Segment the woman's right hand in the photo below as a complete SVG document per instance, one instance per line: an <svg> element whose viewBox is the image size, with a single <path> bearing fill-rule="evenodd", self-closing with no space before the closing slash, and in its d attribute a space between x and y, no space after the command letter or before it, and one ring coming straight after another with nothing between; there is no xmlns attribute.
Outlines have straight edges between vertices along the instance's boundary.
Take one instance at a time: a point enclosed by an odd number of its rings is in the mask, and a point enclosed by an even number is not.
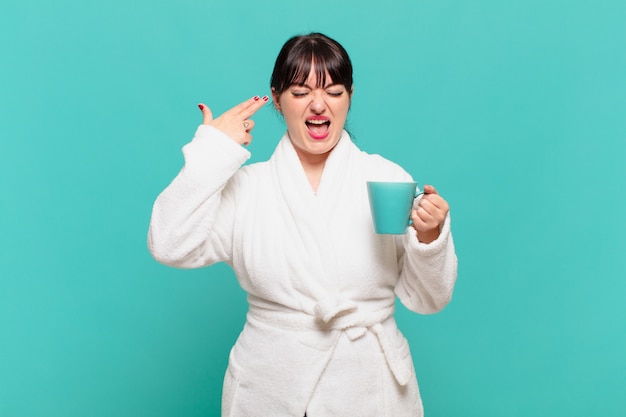
<svg viewBox="0 0 626 417"><path fill-rule="evenodd" d="M252 138L250 133L254 126L254 121L249 118L264 105L269 101L268 95L263 97L256 96L245 101L225 112L221 115L214 119L210 108L202 103L198 105L203 114L203 124L213 126L227 135L238 143L243 145L247 145L251 142Z"/></svg>

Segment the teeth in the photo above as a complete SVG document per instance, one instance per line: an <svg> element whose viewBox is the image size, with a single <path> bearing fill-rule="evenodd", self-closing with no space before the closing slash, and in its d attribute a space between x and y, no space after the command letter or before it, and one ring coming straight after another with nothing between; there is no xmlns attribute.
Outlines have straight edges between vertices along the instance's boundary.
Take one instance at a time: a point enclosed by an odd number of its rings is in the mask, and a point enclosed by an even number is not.
<svg viewBox="0 0 626 417"><path fill-rule="evenodd" d="M306 122L312 124L321 125L329 122L326 120L309 120Z"/></svg>

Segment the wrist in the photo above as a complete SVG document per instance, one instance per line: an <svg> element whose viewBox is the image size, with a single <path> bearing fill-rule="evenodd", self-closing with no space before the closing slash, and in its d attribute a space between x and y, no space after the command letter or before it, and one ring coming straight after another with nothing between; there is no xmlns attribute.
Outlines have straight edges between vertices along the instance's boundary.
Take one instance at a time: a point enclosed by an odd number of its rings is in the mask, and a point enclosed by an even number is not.
<svg viewBox="0 0 626 417"><path fill-rule="evenodd" d="M437 228L426 231L422 231L416 230L416 233L418 241L422 243L428 244L434 241L439 237L440 233L440 229L438 226Z"/></svg>

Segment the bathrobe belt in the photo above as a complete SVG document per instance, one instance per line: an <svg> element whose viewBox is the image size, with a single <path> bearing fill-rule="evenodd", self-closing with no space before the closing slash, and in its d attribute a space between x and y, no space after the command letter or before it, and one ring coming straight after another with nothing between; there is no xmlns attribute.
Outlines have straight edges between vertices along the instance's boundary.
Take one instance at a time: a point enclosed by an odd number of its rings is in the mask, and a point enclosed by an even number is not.
<svg viewBox="0 0 626 417"><path fill-rule="evenodd" d="M335 330L344 331L349 339L353 341L363 337L368 331L375 335L380 345L387 364L398 383L402 386L406 386L413 372L400 355L397 348L391 343L383 324L387 320L393 320L394 304L366 314L359 314L358 307L353 303L329 303L341 308L332 309L334 314L328 313L320 317L317 313L322 313L328 305L317 304L314 309L315 315L308 314L302 311L295 310L273 304L273 308L266 308L255 303L254 299L261 301L253 296L249 296L250 306L247 319L255 319L272 326L295 330L331 331Z"/></svg>

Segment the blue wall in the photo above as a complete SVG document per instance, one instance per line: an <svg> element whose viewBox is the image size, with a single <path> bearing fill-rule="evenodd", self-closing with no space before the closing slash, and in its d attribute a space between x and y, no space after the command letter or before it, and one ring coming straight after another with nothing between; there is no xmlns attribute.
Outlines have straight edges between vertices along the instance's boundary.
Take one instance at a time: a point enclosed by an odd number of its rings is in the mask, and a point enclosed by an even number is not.
<svg viewBox="0 0 626 417"><path fill-rule="evenodd" d="M245 297L226 265L184 272L156 264L146 249L146 235L152 202L183 165L181 150L201 120L196 103L207 102L217 114L253 94L267 94L270 71L281 44L294 34L320 30L341 41L354 59L355 91L349 125L360 147L399 162L422 183L434 183L451 204L460 268L454 300L440 315L416 316L399 307L398 320L411 343L428 417L626 416L626 268L622 257L626 248L625 191L626 167L626 4L623 0L385 1L378 6L360 1L306 3L289 1L110 1L104 2L23 0L0 5L0 385L0 417L217 416L228 351L237 336L245 317ZM269 105L256 115L253 161L267 159L284 127Z"/></svg>

